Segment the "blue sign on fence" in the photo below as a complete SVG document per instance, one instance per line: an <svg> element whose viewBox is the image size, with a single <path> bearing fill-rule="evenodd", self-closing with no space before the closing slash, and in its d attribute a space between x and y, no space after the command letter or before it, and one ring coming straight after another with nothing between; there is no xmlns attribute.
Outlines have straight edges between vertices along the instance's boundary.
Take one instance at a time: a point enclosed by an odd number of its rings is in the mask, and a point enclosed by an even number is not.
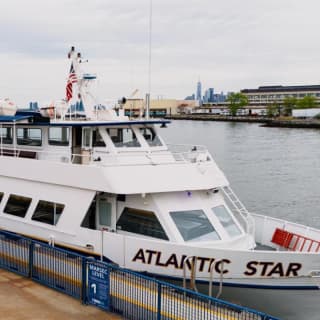
<svg viewBox="0 0 320 320"><path fill-rule="evenodd" d="M88 295L89 303L97 306L107 310L109 309L109 303L108 299L109 295L109 271L107 267L97 262L88 262Z"/></svg>

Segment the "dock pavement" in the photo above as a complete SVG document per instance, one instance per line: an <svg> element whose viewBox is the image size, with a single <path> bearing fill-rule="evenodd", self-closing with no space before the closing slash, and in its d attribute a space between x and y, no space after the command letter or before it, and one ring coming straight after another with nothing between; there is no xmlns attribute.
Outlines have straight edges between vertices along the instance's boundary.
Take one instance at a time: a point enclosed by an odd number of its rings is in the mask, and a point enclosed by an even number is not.
<svg viewBox="0 0 320 320"><path fill-rule="evenodd" d="M62 293L39 284L29 279L7 271L0 269L0 320L59 320L63 319L74 320L119 320L124 318L108 313L92 306L83 305L80 301Z"/></svg>

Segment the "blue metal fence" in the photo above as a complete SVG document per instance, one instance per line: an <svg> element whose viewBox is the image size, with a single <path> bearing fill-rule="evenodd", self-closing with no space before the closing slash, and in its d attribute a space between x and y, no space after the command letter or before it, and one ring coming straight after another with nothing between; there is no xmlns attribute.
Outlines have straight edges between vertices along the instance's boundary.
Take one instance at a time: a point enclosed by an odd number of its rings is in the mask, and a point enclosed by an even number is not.
<svg viewBox="0 0 320 320"><path fill-rule="evenodd" d="M51 246L45 243L32 240L10 232L0 231L0 267L31 278L36 281L81 300L83 303L96 305L101 308L121 315L127 319L138 320L146 320L197 319L206 320L213 319L217 320L228 319L236 320L240 319L253 320L278 320L266 314L247 308L239 306L164 282L109 264L94 260L82 255Z"/></svg>

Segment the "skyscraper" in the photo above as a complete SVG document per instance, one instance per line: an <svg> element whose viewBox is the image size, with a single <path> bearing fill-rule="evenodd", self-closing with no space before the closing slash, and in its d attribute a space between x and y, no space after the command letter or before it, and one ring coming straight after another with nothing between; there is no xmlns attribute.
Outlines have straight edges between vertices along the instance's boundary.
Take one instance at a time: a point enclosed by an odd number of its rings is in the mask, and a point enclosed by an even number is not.
<svg viewBox="0 0 320 320"><path fill-rule="evenodd" d="M214 102L214 88L210 88L206 91L208 91L208 102L212 102L210 103Z"/></svg>
<svg viewBox="0 0 320 320"><path fill-rule="evenodd" d="M196 97L196 101L197 99L201 105L202 99L202 92L200 79L197 83Z"/></svg>

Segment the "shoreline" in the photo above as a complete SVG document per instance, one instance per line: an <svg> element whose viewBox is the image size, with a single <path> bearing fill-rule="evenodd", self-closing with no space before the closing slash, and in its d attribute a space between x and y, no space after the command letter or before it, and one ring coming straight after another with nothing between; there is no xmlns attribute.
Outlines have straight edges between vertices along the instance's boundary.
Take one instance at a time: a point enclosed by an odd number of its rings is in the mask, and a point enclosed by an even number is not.
<svg viewBox="0 0 320 320"><path fill-rule="evenodd" d="M217 121L234 122L257 123L261 123L263 127L272 127L295 128L301 128L320 129L320 120L312 119L277 119L255 116L234 116L208 115L172 115L170 116L165 116L165 119L174 120L183 120L206 121Z"/></svg>

